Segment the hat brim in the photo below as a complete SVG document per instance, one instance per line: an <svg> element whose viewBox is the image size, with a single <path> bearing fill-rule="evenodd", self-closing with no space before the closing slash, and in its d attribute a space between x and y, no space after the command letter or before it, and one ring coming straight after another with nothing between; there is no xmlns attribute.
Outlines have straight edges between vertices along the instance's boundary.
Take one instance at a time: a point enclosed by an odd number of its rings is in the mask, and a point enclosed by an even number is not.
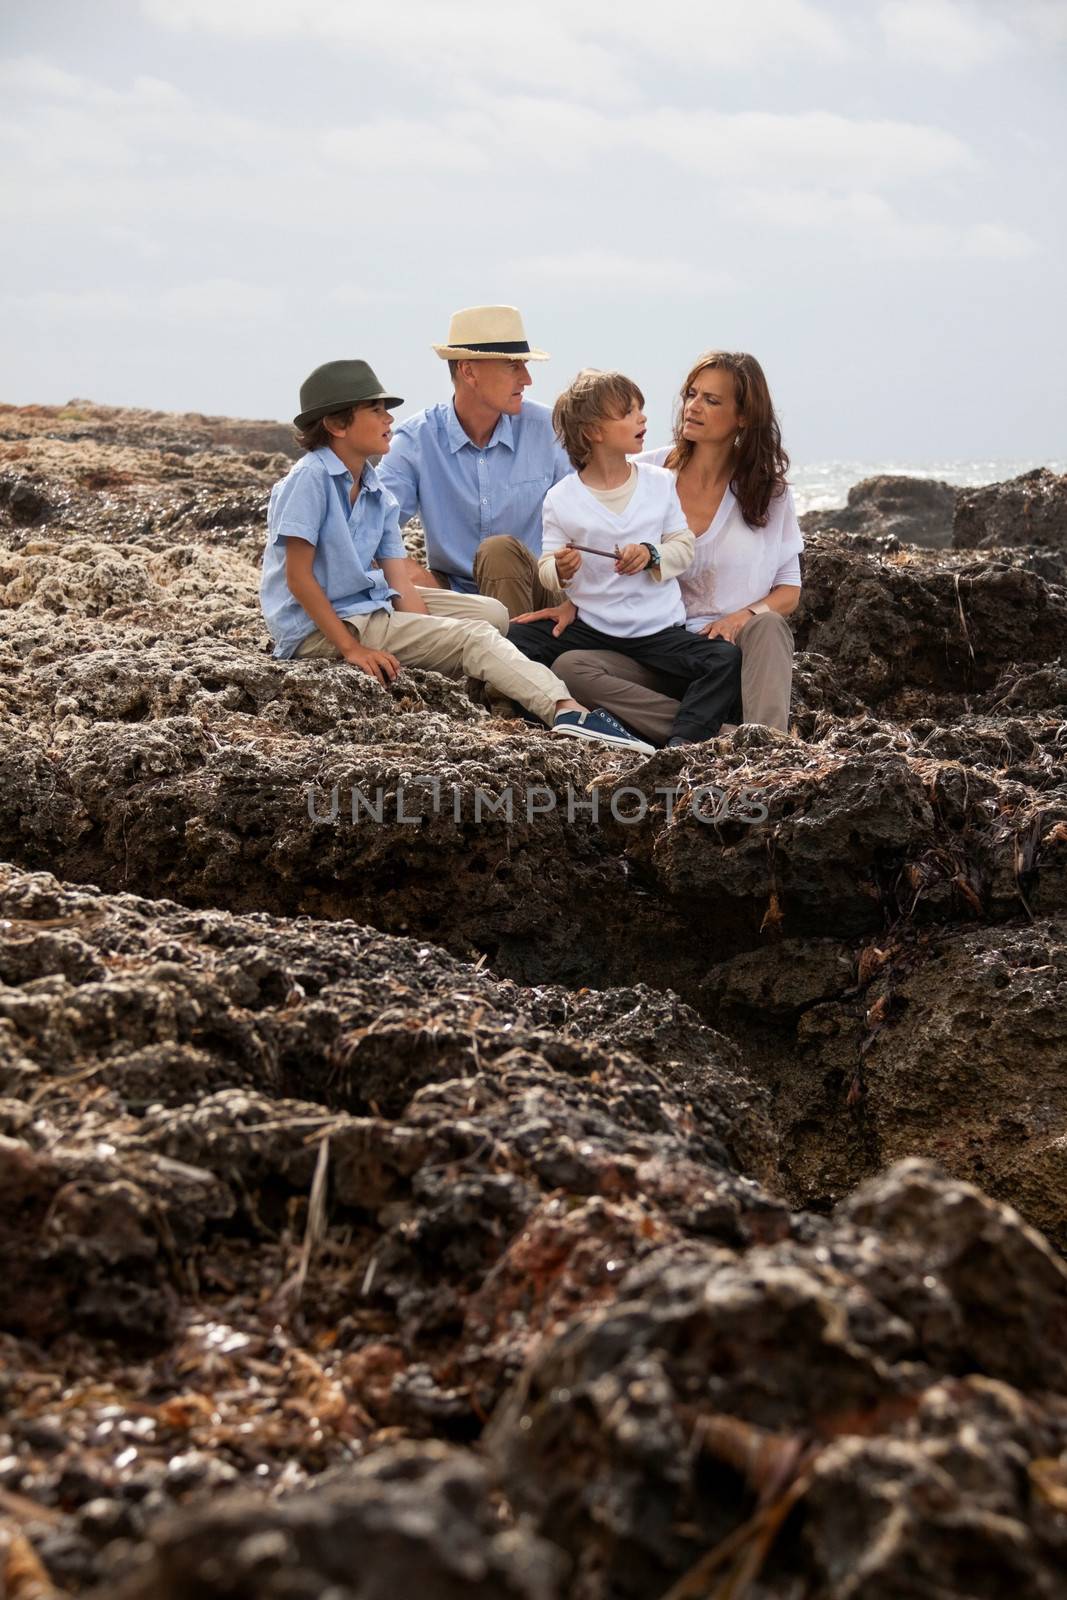
<svg viewBox="0 0 1067 1600"><path fill-rule="evenodd" d="M517 360L525 363L531 361L540 361L552 359L548 353L537 349L532 349L522 352L512 350L475 350L467 348L433 344L432 348L439 357L446 360Z"/></svg>
<svg viewBox="0 0 1067 1600"><path fill-rule="evenodd" d="M381 393L373 395L363 395L345 400L331 401L328 405L316 407L300 414L293 419L293 425L300 430L327 416L346 409L350 406L383 402L388 409L404 405L404 399Z"/></svg>

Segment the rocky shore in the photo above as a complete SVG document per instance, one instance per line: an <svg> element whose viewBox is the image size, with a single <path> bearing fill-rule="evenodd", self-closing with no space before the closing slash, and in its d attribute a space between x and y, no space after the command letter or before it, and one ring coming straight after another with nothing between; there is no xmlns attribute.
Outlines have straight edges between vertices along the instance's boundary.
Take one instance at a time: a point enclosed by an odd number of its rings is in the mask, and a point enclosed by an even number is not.
<svg viewBox="0 0 1067 1600"><path fill-rule="evenodd" d="M5 1600L377 1600L398 1595L546 1600L957 1600L1062 1594L1067 1577L1067 500L1067 481L1046 471L977 491L884 478L855 488L845 509L809 515L791 733L754 729L643 761L572 747L491 715L457 683L409 669L390 690L327 662L275 663L256 606L265 499L293 447L279 424L115 410L78 403L0 409L0 1255L0 1595Z"/></svg>

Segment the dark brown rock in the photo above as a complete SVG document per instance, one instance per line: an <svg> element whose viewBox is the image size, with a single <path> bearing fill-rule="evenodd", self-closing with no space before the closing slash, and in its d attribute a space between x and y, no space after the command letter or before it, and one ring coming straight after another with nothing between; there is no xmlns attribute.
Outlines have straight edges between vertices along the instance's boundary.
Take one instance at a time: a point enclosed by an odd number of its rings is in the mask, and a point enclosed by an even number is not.
<svg viewBox="0 0 1067 1600"><path fill-rule="evenodd" d="M1007 482L959 492L951 541L956 549L992 549L1008 546L1027 545L1062 550L1067 549L1067 478L1041 467Z"/></svg>
<svg viewBox="0 0 1067 1600"><path fill-rule="evenodd" d="M893 540L929 548L946 548L952 545L953 520L958 492L952 485L938 480L898 475L880 475L857 483L850 488L845 508L807 513L800 521L805 533L833 529L850 534L869 549L874 542Z"/></svg>
<svg viewBox="0 0 1067 1600"><path fill-rule="evenodd" d="M562 1600L565 1563L557 1549L522 1526L503 1528L491 1502L486 1471L471 1457L428 1444L384 1452L346 1472L321 1489L274 1504L245 1496L160 1531L157 1549L123 1584L100 1592L122 1600L322 1600L394 1600L398 1596L431 1596L438 1600Z"/></svg>

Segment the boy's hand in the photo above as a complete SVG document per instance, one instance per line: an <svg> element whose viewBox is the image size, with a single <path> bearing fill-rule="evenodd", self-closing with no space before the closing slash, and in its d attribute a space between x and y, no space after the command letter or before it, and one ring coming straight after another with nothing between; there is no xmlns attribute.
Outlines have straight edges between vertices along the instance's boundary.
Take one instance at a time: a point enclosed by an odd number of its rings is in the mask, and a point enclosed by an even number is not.
<svg viewBox="0 0 1067 1600"><path fill-rule="evenodd" d="M554 556L557 574L561 582L568 581L577 573L582 563L582 558L580 553L570 547L566 547L556 552Z"/></svg>
<svg viewBox="0 0 1067 1600"><path fill-rule="evenodd" d="M555 623L551 635L558 638L577 617L577 608L573 602L568 600L557 606L550 607L517 616L511 619L519 624L544 619L551 619Z"/></svg>
<svg viewBox="0 0 1067 1600"><path fill-rule="evenodd" d="M643 544L628 544L621 548L615 566L616 573L620 575L633 575L643 570L648 564L650 560L650 554Z"/></svg>
<svg viewBox="0 0 1067 1600"><path fill-rule="evenodd" d="M354 640L342 653L345 660L356 666L385 686L393 682L400 671L400 664L396 657L385 651L371 649Z"/></svg>

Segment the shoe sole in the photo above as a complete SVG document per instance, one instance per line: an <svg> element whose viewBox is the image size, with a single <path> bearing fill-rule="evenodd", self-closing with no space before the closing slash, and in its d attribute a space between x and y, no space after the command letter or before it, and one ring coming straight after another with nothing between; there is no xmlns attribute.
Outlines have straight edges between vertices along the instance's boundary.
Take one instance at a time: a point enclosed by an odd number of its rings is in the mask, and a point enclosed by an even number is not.
<svg viewBox="0 0 1067 1600"><path fill-rule="evenodd" d="M656 748L640 740L631 738L624 738L592 732L576 726L552 727L549 731L556 736L568 736L581 738L587 741L646 754L654 754Z"/></svg>

